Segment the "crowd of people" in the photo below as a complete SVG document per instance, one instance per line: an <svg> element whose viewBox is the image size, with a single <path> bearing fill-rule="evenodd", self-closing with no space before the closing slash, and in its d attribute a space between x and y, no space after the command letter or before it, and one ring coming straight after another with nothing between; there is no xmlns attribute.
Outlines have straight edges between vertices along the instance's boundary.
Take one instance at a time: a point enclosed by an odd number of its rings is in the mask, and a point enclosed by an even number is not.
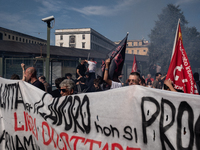
<svg viewBox="0 0 200 150"><path fill-rule="evenodd" d="M173 84L170 80L165 80L166 76L167 75L163 75L159 72L155 73L155 78L152 78L151 74L147 74L147 75L146 79L145 76L140 74L140 71L135 72L131 72L128 78L125 83L122 83L121 79L122 75L118 76L118 78L113 78L112 81L109 77L109 71L110 59L105 60L105 69L103 78L99 76L95 73L96 67L97 62L92 59L88 60L81 60L80 64L77 66L76 71L76 77L74 80L71 73L67 73L66 72L65 77L61 77L56 79L55 82L56 89L52 90L51 86L46 82L45 76L41 76L37 78L36 73L37 75L36 70L34 67L30 67L26 69L25 68L25 64L22 63L21 66L23 72L23 76L22 80L28 82L33 85L42 90L50 94L54 97L58 97L81 93L94 92L102 91L110 89L119 88L124 86L137 85L145 86L150 88L154 88L168 90L178 92L184 92L174 89ZM196 71L194 74L194 78L199 92L200 94L200 86L199 75ZM20 79L18 75L14 74L11 77L11 79L15 79L19 80ZM88 65L88 67L86 67L86 62Z"/></svg>

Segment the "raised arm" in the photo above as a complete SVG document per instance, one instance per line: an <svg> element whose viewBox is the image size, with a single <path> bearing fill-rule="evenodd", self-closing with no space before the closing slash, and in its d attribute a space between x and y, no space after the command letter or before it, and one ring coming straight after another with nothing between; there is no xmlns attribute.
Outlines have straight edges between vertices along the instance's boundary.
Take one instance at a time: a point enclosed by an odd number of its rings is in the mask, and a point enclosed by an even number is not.
<svg viewBox="0 0 200 150"><path fill-rule="evenodd" d="M110 63L110 58L108 58L105 62L105 67L104 76L103 80L110 86L112 85L112 80L108 79L108 71Z"/></svg>

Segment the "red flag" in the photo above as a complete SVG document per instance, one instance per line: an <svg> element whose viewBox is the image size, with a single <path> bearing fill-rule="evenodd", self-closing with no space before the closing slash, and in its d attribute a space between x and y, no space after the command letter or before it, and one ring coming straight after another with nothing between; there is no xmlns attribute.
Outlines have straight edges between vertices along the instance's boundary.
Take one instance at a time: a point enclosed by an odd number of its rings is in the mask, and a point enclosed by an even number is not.
<svg viewBox="0 0 200 150"><path fill-rule="evenodd" d="M177 26L177 30L176 32L174 45L172 55L170 65L167 74L166 80L170 79L173 82L174 86L175 89L179 89L184 91L184 93L197 94L198 94L197 87L193 77L193 75L189 61L185 50L183 44L182 39L182 35L180 25L180 18Z"/></svg>
<svg viewBox="0 0 200 150"><path fill-rule="evenodd" d="M135 55L134 54L134 59L132 69L131 73L132 72L136 72L137 70L137 64Z"/></svg>

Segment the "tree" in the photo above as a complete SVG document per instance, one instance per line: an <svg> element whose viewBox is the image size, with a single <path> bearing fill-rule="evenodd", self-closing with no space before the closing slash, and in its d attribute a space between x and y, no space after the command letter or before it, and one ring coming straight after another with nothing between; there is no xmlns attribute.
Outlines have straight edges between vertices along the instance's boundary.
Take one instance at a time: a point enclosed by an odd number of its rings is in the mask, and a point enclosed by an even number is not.
<svg viewBox="0 0 200 150"><path fill-rule="evenodd" d="M174 41L177 25L179 17L181 21L180 23L183 36L183 44L191 64L191 66L196 63L193 63L200 60L198 60L200 53L197 51L199 51L200 41L200 37L195 27L190 28L185 26L188 24L188 23L183 14L179 8L179 6L175 6L175 5L170 4L165 8L163 9L161 14L157 16L159 20L155 22L155 26L151 31L150 35L149 35L151 46L150 44L149 51L149 63L151 67L155 64L159 63L162 68L162 72L167 72L170 63L172 52ZM198 53L198 55L194 54Z"/></svg>

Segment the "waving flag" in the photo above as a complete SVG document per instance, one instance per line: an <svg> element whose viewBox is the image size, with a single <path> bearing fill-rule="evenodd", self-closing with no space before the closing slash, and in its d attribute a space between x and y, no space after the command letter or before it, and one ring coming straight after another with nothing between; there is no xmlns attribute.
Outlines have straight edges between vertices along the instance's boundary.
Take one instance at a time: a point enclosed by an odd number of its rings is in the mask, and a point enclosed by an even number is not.
<svg viewBox="0 0 200 150"><path fill-rule="evenodd" d="M182 36L180 24L180 19L179 19L176 32L174 45L172 55L170 65L167 74L166 80L170 79L174 84L174 88L177 89L183 90L185 92L183 93L198 94L197 88L196 84L194 80L192 71L188 58L185 50L183 44L182 40Z"/></svg>
<svg viewBox="0 0 200 150"><path fill-rule="evenodd" d="M131 73L132 72L136 72L137 70L137 64L135 55L134 54L134 59L132 69Z"/></svg>
<svg viewBox="0 0 200 150"><path fill-rule="evenodd" d="M109 68L109 79L117 78L117 77L122 74L121 73L123 66L125 58L125 53L127 41L128 34L128 32L126 36L115 48L114 47L112 51L107 54L107 58L110 58L111 60ZM97 74L103 78L103 76L105 69L105 63L106 62L102 61L101 69L99 74Z"/></svg>

